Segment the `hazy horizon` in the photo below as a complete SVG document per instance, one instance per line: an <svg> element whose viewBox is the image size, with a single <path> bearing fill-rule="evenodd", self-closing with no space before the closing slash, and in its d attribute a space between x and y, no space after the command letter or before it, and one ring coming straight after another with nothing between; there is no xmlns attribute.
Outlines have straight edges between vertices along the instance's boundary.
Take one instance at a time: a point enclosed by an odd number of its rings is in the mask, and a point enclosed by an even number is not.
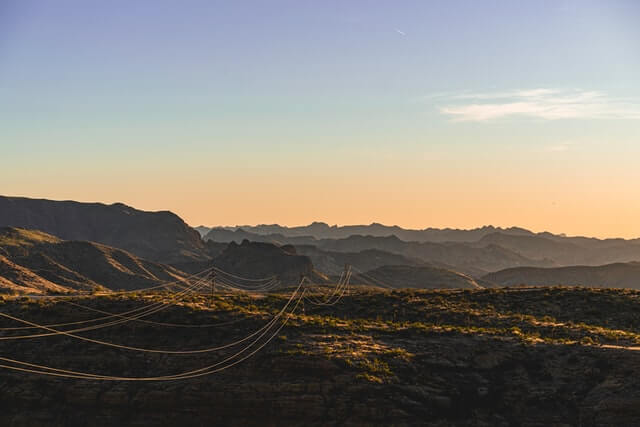
<svg viewBox="0 0 640 427"><path fill-rule="evenodd" d="M332 223L321 220L317 220L306 223L294 224L267 223L237 224L214 224L210 225L204 224L194 224L187 222L190 227L198 227L202 226L210 228L221 227L238 227L249 226L254 227L264 225L274 225L291 228L308 226L314 222L325 223L331 227L335 226L339 227L356 226L366 226L376 224L391 227L396 226L406 230L420 231L425 230L430 228L435 229L445 229L466 231L488 227L493 227L497 229L502 229L519 228L527 230L537 234L546 232L558 235L564 235L568 237L582 237L602 239L617 239L619 238L629 240L639 239L640 236L632 236L628 237L620 236L599 236L591 234L570 234L560 230L556 231L548 229L533 229L516 224L510 225L482 224L475 226L468 227L440 226L427 225L418 227L407 227L399 224L387 223L382 223L374 221L359 223Z"/></svg>
<svg viewBox="0 0 640 427"><path fill-rule="evenodd" d="M587 236L632 238L640 236L640 170L637 166L640 150L640 3L631 0L532 2L485 1L419 2L325 2L297 1L249 2L87 2L68 0L52 3L25 0L1 2L0 10L0 140L2 145L1 192L29 197L122 202L143 210L172 210L191 224L307 224L315 220L343 224L393 223L406 228L473 228L488 224Z"/></svg>
<svg viewBox="0 0 640 427"><path fill-rule="evenodd" d="M210 228L240 227L247 226L252 227L265 225L267 226L274 225L291 228L308 226L315 222L320 223L325 223L331 227L362 226L377 224L390 227L397 226L406 230L413 230L418 231L431 228L436 229L467 230L472 230L487 227L494 227L498 229L520 228L525 229L534 233L542 233L547 232L558 235L564 235L568 237L582 237L602 239L616 239L620 238L629 240L640 239L640 235L636 236L598 235L588 233L578 234L574 234L568 233L562 230L553 230L548 228L536 229L523 226L519 224L513 224L509 225L490 223L462 227L447 225L437 225L405 226L401 224L391 223L385 223L377 221L366 221L358 223L340 223L327 221L320 219L315 219L302 223L255 222L253 223L199 223L190 222L176 210L164 208L152 209L145 209L133 204L124 202L121 200L112 201L68 199L18 195L0 194L0 196L15 197L27 197L37 199L46 199L58 201L75 201L85 203L99 203L106 204L123 203L131 207L142 210L156 211L170 211L181 217L189 226L194 228L202 226Z"/></svg>
<svg viewBox="0 0 640 427"><path fill-rule="evenodd" d="M216 224L212 225L200 224L195 225L190 223L187 224L193 228L203 226L209 228L215 228L236 227L240 228L246 226L252 227L261 226L280 226L289 228L302 227L310 225L315 222L325 223L331 227L366 226L377 224L390 227L396 226L406 230L415 231L420 231L428 229L443 229L466 231L488 227L493 227L497 229L501 229L520 228L537 234L546 232L558 235L564 235L567 237L582 237L602 239L620 239L631 240L640 239L640 236L631 237L613 236L599 236L584 234L578 234L574 235L559 231L553 231L546 229L537 230L531 229L517 225L512 225L504 226L492 224L486 224L465 228L446 226L426 226L414 228L406 227L396 224L388 224L375 222L352 224L333 224L321 220L317 220L309 223L299 224L258 223L250 224Z"/></svg>

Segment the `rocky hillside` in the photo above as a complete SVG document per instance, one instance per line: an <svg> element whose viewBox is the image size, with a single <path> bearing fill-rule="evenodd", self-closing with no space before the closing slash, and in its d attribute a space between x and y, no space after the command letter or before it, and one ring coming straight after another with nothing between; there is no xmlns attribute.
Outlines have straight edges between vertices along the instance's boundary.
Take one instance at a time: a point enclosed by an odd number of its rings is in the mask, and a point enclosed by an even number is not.
<svg viewBox="0 0 640 427"><path fill-rule="evenodd" d="M286 284L298 284L302 275L311 276L316 276L312 262L307 256L297 254L294 247L282 247L268 243L258 242L250 242L246 240L239 245L234 242L230 243L224 251L212 261L214 265L224 270L243 277L252 278L263 278L268 276L277 275L280 281Z"/></svg>
<svg viewBox="0 0 640 427"><path fill-rule="evenodd" d="M66 241L43 232L3 226L0 230L0 292L7 294L55 294L99 290L131 290L155 286L164 282L177 280L214 266L238 276L255 279L276 276L286 285L298 283L303 274L316 282L326 282L326 277L315 270L312 261L306 256L297 254L295 247L245 241L241 244L219 244L210 241L206 243L207 252L214 258L210 260L176 264L179 268L144 260L125 251L93 242L77 241Z"/></svg>
<svg viewBox="0 0 640 427"><path fill-rule="evenodd" d="M144 288L183 278L186 274L172 267L147 261L122 250L91 242L77 241L66 241L39 231L3 226L0 230L0 292L26 294L74 293L78 291L105 290L127 290Z"/></svg>
<svg viewBox="0 0 640 427"><path fill-rule="evenodd" d="M361 289L330 307L315 307L305 303L271 342L251 358L227 370L199 379L164 382L105 382L57 378L3 370L0 385L0 424L37 426L60 425L96 426L129 425L401 425L464 426L634 426L640 415L640 352L633 350L640 340L640 295L634 291L557 288L513 290L417 291L377 291ZM215 300L197 296L155 315L152 320L190 325L226 323L224 328L190 328L139 323L94 331L92 337L110 342L162 349L194 349L227 343L262 327L284 303L288 294L257 298L245 295L215 296ZM162 355L111 348L61 337L49 337L44 347L41 340L2 341L2 356L59 368L120 375L158 375L197 369L225 358L222 354ZM0 311L39 322L68 322L88 314L57 300L14 300L0 301ZM139 297L115 298L101 297L76 301L99 310L118 313L150 302ZM16 326L5 319L0 327ZM4 331L3 336L17 333Z"/></svg>
<svg viewBox="0 0 640 427"><path fill-rule="evenodd" d="M208 255L198 232L190 227L176 215L168 211L158 212L147 212L138 210L120 203L109 205L98 203L83 203L72 201L58 201L0 196L0 226L9 226L40 230L66 240L74 240L91 241L122 249L138 256L155 262L172 263L194 261L207 259Z"/></svg>
<svg viewBox="0 0 640 427"><path fill-rule="evenodd" d="M533 268L527 267L507 269L486 275L482 279L504 286L516 286L520 285L541 286L566 285L613 288L623 288L640 289L640 263L618 263L599 266L575 266L555 268Z"/></svg>

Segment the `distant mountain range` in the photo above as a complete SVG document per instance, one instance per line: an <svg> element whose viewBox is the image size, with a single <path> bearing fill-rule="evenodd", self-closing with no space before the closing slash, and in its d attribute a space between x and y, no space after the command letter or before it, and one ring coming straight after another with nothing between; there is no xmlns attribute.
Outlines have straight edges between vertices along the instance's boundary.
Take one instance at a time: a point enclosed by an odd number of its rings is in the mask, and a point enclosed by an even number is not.
<svg viewBox="0 0 640 427"><path fill-rule="evenodd" d="M429 235L435 236L435 241L404 240L395 234L384 236L378 235L398 228L378 225L365 226L331 227L321 223L315 223L307 227L288 228L277 226L259 226L251 229L261 231L281 231L273 234L262 234L240 228L211 228L203 239L224 242L248 240L270 242L276 244L290 244L300 247L314 246L323 251L340 252L357 252L372 249L398 255L432 265L442 265L479 278L490 272L521 266L552 267L575 265L600 265L617 262L630 262L640 260L640 239L627 240L621 239L600 239L580 237L569 237L547 233L534 233L521 228L499 229L491 226L473 230L442 230L428 229L423 231L407 230L397 233L408 237L419 235L425 240ZM322 234L312 235L301 235L302 231L327 230L337 231L356 230L375 233L354 235L343 238L321 238ZM442 236L451 236L455 241L441 241Z"/></svg>
<svg viewBox="0 0 640 427"><path fill-rule="evenodd" d="M314 246L323 251L334 252L348 252L355 253L373 249L391 254L400 255L405 258L414 260L407 265L416 264L415 260L432 265L444 265L464 273L478 277L490 272L516 266L554 266L553 260L536 260L525 257L516 252L498 245L490 244L484 247L479 247L469 244L453 242L440 243L434 242L410 242L404 241L395 236L388 236L384 237L355 235L341 239L319 239L309 236L286 237L280 234L274 235L260 235L240 229L233 231L222 229L211 229L204 238L220 242L226 242L247 240L268 242L281 245L290 244L297 247ZM358 268L367 267L351 262ZM302 249L308 253L310 249Z"/></svg>
<svg viewBox="0 0 640 427"><path fill-rule="evenodd" d="M522 285L539 286L547 286L564 285L611 288L625 288L640 289L640 263L635 262L631 263L617 263L599 266L572 266L556 268L540 268L524 267L508 269L485 275L483 279L501 286L518 286Z"/></svg>
<svg viewBox="0 0 640 427"><path fill-rule="evenodd" d="M601 239L532 232L519 227L503 228L489 226L468 230L427 228L422 230L411 230L379 224L343 226L339 227L317 222L301 227L270 225L239 227L189 227L179 216L167 211L147 213L119 203L109 205L0 196L0 226L14 227L12 232L5 231L4 242L0 244L0 287L17 289L21 286L40 292L62 292L66 289L114 289L110 279L125 271L143 287L156 280L197 272L214 265L245 277L262 277L276 274L288 283L295 283L302 274L314 276L320 282L339 275L347 263L362 272L374 272L394 286L447 287L456 282L462 287L522 284L573 284L636 287L635 261L640 261L640 239ZM38 244L23 235L18 249L9 244L16 227L24 229ZM56 275L39 274L48 264L55 266ZM150 274L146 276L125 265L142 265ZM96 275L101 264L107 276ZM133 285L122 279L125 288Z"/></svg>
<svg viewBox="0 0 640 427"><path fill-rule="evenodd" d="M542 233L535 235L511 235L503 233L492 233L485 236L473 245L483 247L490 244L498 245L532 259L548 259L553 261L555 265L562 266L581 264L588 265L600 265L610 263L640 261L640 239L629 240L617 239L607 239L603 240L597 239L559 236L548 233Z"/></svg>
<svg viewBox="0 0 640 427"><path fill-rule="evenodd" d="M380 237L395 236L404 241L429 242L471 242L476 241L488 234L502 232L513 235L534 235L529 231L518 227L504 228L489 226L468 230L445 228L446 229L430 228L419 230L404 229L398 226L388 226L377 223L366 225L331 226L322 222L314 222L306 226L288 227L275 224L269 225L222 227L210 227L200 226L195 228L204 236L213 229L233 231L243 230L249 233L261 235L281 235L287 237L309 236L318 239L340 239L349 237L353 235L362 235Z"/></svg>

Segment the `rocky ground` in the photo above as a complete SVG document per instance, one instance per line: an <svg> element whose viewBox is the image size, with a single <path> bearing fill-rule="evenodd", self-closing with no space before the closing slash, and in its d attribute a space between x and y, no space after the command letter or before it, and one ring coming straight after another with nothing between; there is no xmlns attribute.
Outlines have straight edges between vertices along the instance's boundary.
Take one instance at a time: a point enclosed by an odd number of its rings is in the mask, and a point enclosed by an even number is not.
<svg viewBox="0 0 640 427"><path fill-rule="evenodd" d="M382 290L361 289L347 295L334 306L301 305L285 327L256 355L222 372L195 379L161 382L132 382L58 378L6 370L0 370L0 425L17 426L50 425L328 425L597 426L631 426L640 423L640 352L631 349L640 341L640 293L634 291L573 288L541 288L533 289L444 291ZM111 343L165 350L196 349L232 341L260 328L287 302L287 293L256 297L243 294L191 297L146 319L156 323L132 322L79 334L86 337ZM122 376L164 375L198 368L219 361L232 351L183 355L146 353L85 342L62 336L0 341L0 356L63 369ZM105 316L70 304L64 299L5 298L0 304L0 312L39 323L61 323ZM94 297L72 301L105 312L120 313L169 297L161 294L146 296L131 294L125 297ZM44 332L40 330L4 330L0 332L0 338ZM16 327L20 324L6 319L0 322L2 328ZM187 327L183 326L225 324L219 327ZM78 326L68 325L57 329L70 330Z"/></svg>

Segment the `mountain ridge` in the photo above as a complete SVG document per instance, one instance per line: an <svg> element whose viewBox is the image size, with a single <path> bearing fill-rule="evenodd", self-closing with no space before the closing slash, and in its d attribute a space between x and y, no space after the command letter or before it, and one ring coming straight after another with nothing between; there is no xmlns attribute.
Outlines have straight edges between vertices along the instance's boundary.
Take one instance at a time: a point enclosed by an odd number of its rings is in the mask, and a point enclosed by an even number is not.
<svg viewBox="0 0 640 427"><path fill-rule="evenodd" d="M42 231L65 240L78 240L95 242L122 249L151 261L169 263L209 259L205 246L198 232L187 225L180 217L169 211L150 212L139 210L121 203L108 204L28 198L0 196L0 226L9 226Z"/></svg>
<svg viewBox="0 0 640 427"><path fill-rule="evenodd" d="M640 262L630 262L628 263L615 263L596 266L590 266L580 265L549 268L522 267L506 269L485 275L483 279L501 286L554 286L558 285L569 286L579 286L609 288L621 288L640 289Z"/></svg>
<svg viewBox="0 0 640 427"><path fill-rule="evenodd" d="M215 229L233 231L240 229L249 232L262 235L281 234L288 237L301 236L312 236L318 239L347 237L353 234L369 235L382 237L394 234L403 240L408 241L459 242L474 242L491 233L502 233L511 235L530 236L535 236L558 239L568 239L574 241L592 242L597 241L606 243L621 242L640 242L640 238L633 238L627 239L616 237L602 238L583 236L570 236L564 233L552 233L548 231L536 232L517 226L504 227L488 225L467 229L447 227L442 228L428 227L421 229L404 228L396 225L386 225L376 222L368 224L338 226L319 221L315 221L307 225L299 226L284 226L277 224L269 224L199 227L203 231L207 232Z"/></svg>

